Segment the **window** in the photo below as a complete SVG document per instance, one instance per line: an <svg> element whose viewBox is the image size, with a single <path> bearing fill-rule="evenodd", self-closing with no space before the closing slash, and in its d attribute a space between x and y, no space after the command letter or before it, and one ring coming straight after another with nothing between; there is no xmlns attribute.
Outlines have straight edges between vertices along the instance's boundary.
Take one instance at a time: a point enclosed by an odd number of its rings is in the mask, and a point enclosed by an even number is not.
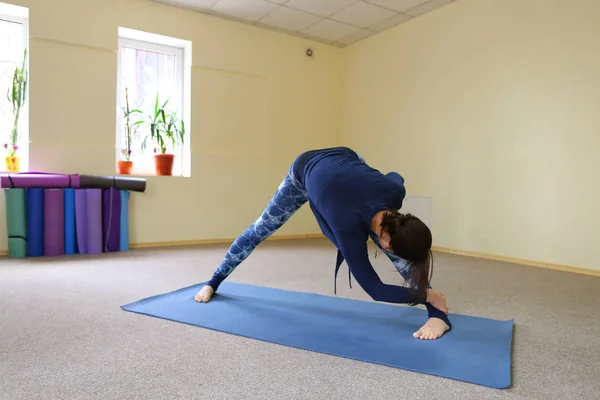
<svg viewBox="0 0 600 400"><path fill-rule="evenodd" d="M14 158L10 161L7 157L13 156L18 159L18 171L27 172L29 164L29 115L28 98L29 54L24 54L28 46L28 9L0 2L0 143L3 156L0 160L0 171L16 171L9 167L9 164L15 167ZM25 91L17 90L15 100L18 105L16 114L12 103L13 79L17 68L27 73L22 75L26 80L19 80L21 84L14 88L23 87ZM22 101L17 100L22 97Z"/></svg>
<svg viewBox="0 0 600 400"><path fill-rule="evenodd" d="M190 106L191 42L124 28L119 28L117 123L117 131L116 152L117 160L123 160L127 158L125 153L131 152L129 160L133 162L132 173L140 175L155 175L155 154L161 154L161 142L150 136L152 122L175 122L175 126L180 129L183 124L184 139L180 140L177 130L172 130L173 137L178 138L175 143L165 138L163 151L174 156L172 175L189 177L191 168L190 145ZM155 115L155 104L158 98L159 109L164 105L165 114ZM124 115L129 108L130 114L129 123ZM127 126L131 134L128 139ZM160 127L163 138L165 133ZM140 112L131 113L132 109ZM166 126L159 123L159 127Z"/></svg>

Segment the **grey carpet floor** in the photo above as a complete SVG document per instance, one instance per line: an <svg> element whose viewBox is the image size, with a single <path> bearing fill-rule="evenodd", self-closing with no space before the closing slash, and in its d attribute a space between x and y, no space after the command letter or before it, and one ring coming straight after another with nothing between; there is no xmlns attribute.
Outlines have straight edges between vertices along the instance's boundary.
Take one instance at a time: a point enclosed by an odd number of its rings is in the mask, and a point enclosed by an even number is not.
<svg viewBox="0 0 600 400"><path fill-rule="evenodd" d="M74 256L60 259L0 260L0 400L39 399L344 399L600 399L600 278L436 253L433 287L446 292L451 312L502 319L515 318L512 389L497 390L432 376L295 349L122 311L120 305L209 279L228 246L216 245L186 248L142 250L99 256ZM316 240L265 242L230 277L231 281L332 295L335 251L326 241ZM402 283L400 276L382 255L372 261L384 281ZM357 285L349 289L343 271L338 279L338 296L370 300Z"/></svg>

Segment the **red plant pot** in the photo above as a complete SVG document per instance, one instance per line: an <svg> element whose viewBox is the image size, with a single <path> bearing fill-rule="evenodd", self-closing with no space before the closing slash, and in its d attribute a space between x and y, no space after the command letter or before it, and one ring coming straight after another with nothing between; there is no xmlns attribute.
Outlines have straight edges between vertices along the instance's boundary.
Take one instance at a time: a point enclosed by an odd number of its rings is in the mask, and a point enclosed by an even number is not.
<svg viewBox="0 0 600 400"><path fill-rule="evenodd" d="M174 156L173 154L158 154L154 156L155 158L155 167L156 175L163 176L168 176L172 175Z"/></svg>
<svg viewBox="0 0 600 400"><path fill-rule="evenodd" d="M133 162L129 161L119 160L118 163L118 173L121 174L130 175L132 170Z"/></svg>

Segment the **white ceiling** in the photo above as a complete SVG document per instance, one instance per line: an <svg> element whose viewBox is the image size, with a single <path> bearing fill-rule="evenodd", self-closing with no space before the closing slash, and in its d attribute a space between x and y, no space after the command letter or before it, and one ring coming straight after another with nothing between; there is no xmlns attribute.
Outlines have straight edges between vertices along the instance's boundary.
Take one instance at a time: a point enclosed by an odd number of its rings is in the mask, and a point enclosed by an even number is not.
<svg viewBox="0 0 600 400"><path fill-rule="evenodd" d="M163 3L174 5L233 20L314 40L342 47L346 46L448 4L456 0L153 0Z"/></svg>

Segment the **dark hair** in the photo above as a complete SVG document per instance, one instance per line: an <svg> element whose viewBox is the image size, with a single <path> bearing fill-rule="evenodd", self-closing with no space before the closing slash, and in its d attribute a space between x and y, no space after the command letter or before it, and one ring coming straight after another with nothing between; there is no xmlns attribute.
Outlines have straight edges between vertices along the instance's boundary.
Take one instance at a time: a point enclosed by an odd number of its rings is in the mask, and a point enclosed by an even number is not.
<svg viewBox="0 0 600 400"><path fill-rule="evenodd" d="M427 291L430 281L433 268L433 256L431 251L432 241L432 235L429 227L418 218L411 214L403 214L396 211L389 211L384 214L381 225L384 231L388 232L390 239L390 246L394 254L409 263L408 278L414 297L414 301L413 305L418 304L426 300L427 295Z"/></svg>

